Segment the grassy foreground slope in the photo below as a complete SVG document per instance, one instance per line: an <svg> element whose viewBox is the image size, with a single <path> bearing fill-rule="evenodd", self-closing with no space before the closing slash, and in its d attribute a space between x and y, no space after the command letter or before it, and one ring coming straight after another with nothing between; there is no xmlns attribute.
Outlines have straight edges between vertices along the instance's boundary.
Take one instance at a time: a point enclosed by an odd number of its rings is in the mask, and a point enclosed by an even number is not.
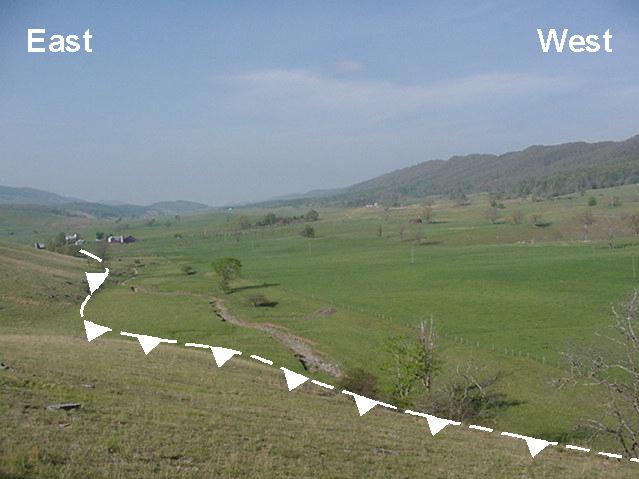
<svg viewBox="0 0 639 479"><path fill-rule="evenodd" d="M360 418L351 399L340 394L322 393L310 385L288 393L281 373L275 369L235 358L218 370L210 354L163 345L145 357L136 342L101 338L92 343L73 337L3 335L0 339L1 356L15 371L0 370L0 415L3 433L0 437L0 476L9 478L44 477L282 477L547 477L635 477L636 465L555 448L547 449L532 461L523 442L492 434L449 427L432 438L424 421L377 408ZM79 401L84 407L70 412L46 410L48 403Z"/></svg>

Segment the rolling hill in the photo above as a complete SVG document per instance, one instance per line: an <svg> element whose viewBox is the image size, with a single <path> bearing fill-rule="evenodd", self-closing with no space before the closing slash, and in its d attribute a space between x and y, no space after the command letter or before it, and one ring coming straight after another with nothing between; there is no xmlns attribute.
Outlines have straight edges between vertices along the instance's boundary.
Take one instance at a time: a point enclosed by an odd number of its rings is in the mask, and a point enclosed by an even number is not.
<svg viewBox="0 0 639 479"><path fill-rule="evenodd" d="M472 154L464 156L454 156L447 160L431 160L392 172L349 187L313 195L304 195L295 199L273 200L271 204L294 204L309 203L339 206L358 206L375 201L390 205L408 199L435 195L460 196L464 194L483 192L498 192L510 196L529 196L549 197L589 189L600 188L639 183L639 134L624 141L617 142L609 141L594 143L579 142L548 146L531 146L523 150L500 155L486 154Z"/></svg>
<svg viewBox="0 0 639 479"><path fill-rule="evenodd" d="M0 186L0 204L11 205L34 205L54 208L58 214L63 214L79 216L89 216L99 218L133 217L162 215L183 214L209 208L206 204L182 200L172 201L163 201L144 206L123 203L119 204L111 204L85 201L80 199L67 197L45 191L32 188L23 188L4 186Z"/></svg>

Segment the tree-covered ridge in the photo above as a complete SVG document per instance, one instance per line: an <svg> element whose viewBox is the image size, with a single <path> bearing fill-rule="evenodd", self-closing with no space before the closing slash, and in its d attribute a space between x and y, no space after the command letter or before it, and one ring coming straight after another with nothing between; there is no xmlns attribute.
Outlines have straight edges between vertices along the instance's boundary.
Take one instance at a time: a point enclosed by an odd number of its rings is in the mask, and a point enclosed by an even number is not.
<svg viewBox="0 0 639 479"><path fill-rule="evenodd" d="M532 146L520 151L506 153L501 155L479 154L451 157L448 161L438 160L428 161L392 172L332 193L311 199L289 200L285 203L316 203L349 206L357 206L375 202L387 205L401 202L407 199L435 195L445 195L453 197L479 192L499 192L509 196L529 196L549 197L589 189L639 183L639 134L627 140L619 142L610 141L594 143L579 142L548 146Z"/></svg>

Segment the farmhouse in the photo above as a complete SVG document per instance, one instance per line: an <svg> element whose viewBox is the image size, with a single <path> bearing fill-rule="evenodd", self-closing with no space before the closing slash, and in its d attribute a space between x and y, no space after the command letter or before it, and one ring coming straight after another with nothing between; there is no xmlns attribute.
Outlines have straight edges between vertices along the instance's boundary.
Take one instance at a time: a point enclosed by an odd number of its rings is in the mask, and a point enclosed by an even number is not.
<svg viewBox="0 0 639 479"><path fill-rule="evenodd" d="M72 233L74 234L65 235L65 243L68 244L73 244L80 239L78 233Z"/></svg>
<svg viewBox="0 0 639 479"><path fill-rule="evenodd" d="M107 242L111 244L125 244L132 243L136 241L136 238L130 235L126 236L120 235L119 236L109 235L107 238Z"/></svg>

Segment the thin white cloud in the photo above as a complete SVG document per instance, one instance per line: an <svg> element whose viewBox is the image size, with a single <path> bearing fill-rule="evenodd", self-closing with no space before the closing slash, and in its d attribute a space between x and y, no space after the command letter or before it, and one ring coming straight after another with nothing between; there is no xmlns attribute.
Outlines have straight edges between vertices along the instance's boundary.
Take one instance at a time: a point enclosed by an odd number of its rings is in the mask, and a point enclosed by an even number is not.
<svg viewBox="0 0 639 479"><path fill-rule="evenodd" d="M529 98L534 95L555 92L576 84L564 78L505 73L484 74L454 79L444 82L413 84L403 84L398 82L332 77L305 70L267 69L226 77L232 88L228 100L230 106L241 109L247 108L255 115L262 109L270 115L284 114L293 116L300 114L310 117L319 114L334 114L338 113L363 115L370 119L383 119L412 114L433 109L443 114L446 110L489 102L497 103L511 100L518 96Z"/></svg>

